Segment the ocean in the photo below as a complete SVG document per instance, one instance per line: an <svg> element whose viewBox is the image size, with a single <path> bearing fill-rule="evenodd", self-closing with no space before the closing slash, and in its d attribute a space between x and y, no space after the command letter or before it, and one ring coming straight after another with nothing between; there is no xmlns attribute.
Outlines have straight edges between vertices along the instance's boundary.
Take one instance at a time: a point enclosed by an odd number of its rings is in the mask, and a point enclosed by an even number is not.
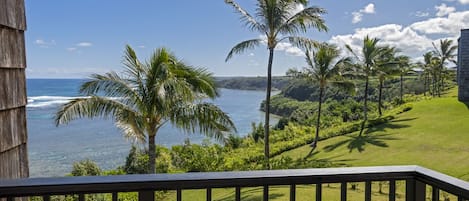
<svg viewBox="0 0 469 201"><path fill-rule="evenodd" d="M67 125L55 126L53 118L58 106L65 103L72 98L79 97L78 91L79 85L85 80L77 79L27 79L27 86L28 99L27 112L28 142L30 177L40 177L63 176L71 171L73 162L88 159L95 161L103 169L111 169L123 165L132 143L126 140L110 119L81 119L73 121ZM254 91L221 89L221 96L212 102L230 115L238 130L238 135L244 136L251 131L251 122L261 122L265 116L259 109L260 104L265 97L265 91ZM206 137L199 134L187 134L173 127L168 124L159 130L156 139L157 144L169 147L173 145L182 144L187 138L193 143L201 143ZM273 115L273 122L278 121Z"/></svg>

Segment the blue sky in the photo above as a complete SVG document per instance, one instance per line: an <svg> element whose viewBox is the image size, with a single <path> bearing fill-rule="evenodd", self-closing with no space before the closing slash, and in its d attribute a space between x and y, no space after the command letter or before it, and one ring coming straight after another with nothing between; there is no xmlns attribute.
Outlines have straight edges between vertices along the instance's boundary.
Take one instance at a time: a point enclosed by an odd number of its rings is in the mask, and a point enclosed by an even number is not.
<svg viewBox="0 0 469 201"><path fill-rule="evenodd" d="M217 76L265 76L268 52L264 46L235 57L228 62L224 61L227 54L234 45L246 39L259 38L260 34L250 31L243 26L237 13L222 0L180 1L161 1L139 0L132 1L116 0L83 0L75 1L53 0L26 0L26 11L28 27L26 34L27 58L28 63L27 74L28 78L83 78L93 73L103 73L111 70L120 71L124 46L128 44L135 48L142 61L146 59L154 49L163 46L169 48L180 58L190 65L207 68ZM349 44L356 49L364 35L381 38L382 43L396 46L404 52L418 60L424 52L431 50L433 42L443 38L457 39L460 29L469 27L469 0L341 0L315 0L308 4L325 8L328 13L324 17L330 30L326 33L319 33L313 30L304 35L319 41L326 41L340 45ZM282 76L288 68L300 68L305 65L301 50L293 47L287 43L282 43L275 53L273 74ZM255 4L254 0L238 0L237 2L248 11L253 11Z"/></svg>

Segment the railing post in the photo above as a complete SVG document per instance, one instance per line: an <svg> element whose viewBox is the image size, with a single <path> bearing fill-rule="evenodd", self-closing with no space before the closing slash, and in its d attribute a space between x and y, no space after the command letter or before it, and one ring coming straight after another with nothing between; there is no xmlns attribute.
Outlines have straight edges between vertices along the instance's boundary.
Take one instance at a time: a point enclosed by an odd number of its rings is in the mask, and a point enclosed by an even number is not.
<svg viewBox="0 0 469 201"><path fill-rule="evenodd" d="M437 187L433 186L432 187L432 201L437 201L441 200L438 198L440 198L439 193L439 189Z"/></svg>
<svg viewBox="0 0 469 201"><path fill-rule="evenodd" d="M396 199L396 181L394 180L390 180L389 183L389 201L395 201Z"/></svg>
<svg viewBox="0 0 469 201"><path fill-rule="evenodd" d="M236 196L235 200L237 201L241 201L241 188L240 187L236 187L235 190L235 198Z"/></svg>
<svg viewBox="0 0 469 201"><path fill-rule="evenodd" d="M296 199L296 186L295 184L291 184L290 187L290 201L295 201Z"/></svg>
<svg viewBox="0 0 469 201"><path fill-rule="evenodd" d="M316 184L316 201L322 201L322 185L323 184L320 183Z"/></svg>
<svg viewBox="0 0 469 201"><path fill-rule="evenodd" d="M267 185L266 184L263 188L263 201L268 201L269 199L269 186Z"/></svg>
<svg viewBox="0 0 469 201"><path fill-rule="evenodd" d="M206 191L206 199L207 201L211 201L212 199L212 188L207 188Z"/></svg>
<svg viewBox="0 0 469 201"><path fill-rule="evenodd" d="M118 201L118 193L117 192L113 192L112 195L112 201Z"/></svg>
<svg viewBox="0 0 469 201"><path fill-rule="evenodd" d="M425 183L423 183L417 180L413 179L407 179L406 182L406 201L425 201L426 194L426 190Z"/></svg>
<svg viewBox="0 0 469 201"><path fill-rule="evenodd" d="M341 201L346 201L347 199L347 184L346 182L342 182L341 185Z"/></svg>
<svg viewBox="0 0 469 201"><path fill-rule="evenodd" d="M79 194L78 196L78 200L81 201L85 201L85 195L83 194Z"/></svg>
<svg viewBox="0 0 469 201"><path fill-rule="evenodd" d="M365 184L365 201L371 201L371 188L372 186L371 181L366 181Z"/></svg>
<svg viewBox="0 0 469 201"><path fill-rule="evenodd" d="M176 190L177 194L176 192L177 196L175 197L177 197L177 201L182 201L182 190L180 189L178 189Z"/></svg>
<svg viewBox="0 0 469 201"><path fill-rule="evenodd" d="M138 192L138 197L139 199L137 200L142 201L155 201L154 191L142 191Z"/></svg>

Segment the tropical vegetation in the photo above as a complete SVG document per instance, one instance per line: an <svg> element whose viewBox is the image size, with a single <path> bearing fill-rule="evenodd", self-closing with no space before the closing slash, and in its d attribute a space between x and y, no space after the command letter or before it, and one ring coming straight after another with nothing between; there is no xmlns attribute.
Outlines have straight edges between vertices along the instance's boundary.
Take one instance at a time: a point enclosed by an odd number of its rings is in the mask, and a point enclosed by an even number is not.
<svg viewBox="0 0 469 201"><path fill-rule="evenodd" d="M269 160L269 152L270 108L272 68L274 55L274 51L278 44L284 41L288 41L295 46L300 47L311 47L317 42L305 37L299 36L299 34L306 33L309 28L314 28L320 31L327 31L327 27L321 15L325 13L324 9L317 7L306 7L309 1L305 0L258 0L256 4L256 10L253 16L237 3L232 0L225 0L226 3L234 8L236 12L241 15L241 19L250 30L260 33L264 38L259 38L246 40L235 45L227 55L226 62L235 54L239 54L265 43L269 51L269 56L267 70L267 83L265 104L264 139L264 154L265 168L270 169Z"/></svg>
<svg viewBox="0 0 469 201"><path fill-rule="evenodd" d="M116 72L110 72L103 75L97 74L92 75L89 80L81 85L80 93L87 97L74 99L60 107L56 114L55 119L56 125L65 124L78 118L93 118L97 117L112 118L124 134L124 136L137 142L147 142L149 159L148 173L155 173L155 163L156 153L155 138L160 128L167 123L171 123L174 127L190 132L199 132L218 139L224 139L227 132L235 131L235 127L229 116L214 104L202 101L206 98L214 98L219 95L211 74L204 69L192 67L179 60L176 56L164 48L160 48L155 51L147 62L141 62L132 48L128 45L125 50L124 63L124 71L121 75Z"/></svg>

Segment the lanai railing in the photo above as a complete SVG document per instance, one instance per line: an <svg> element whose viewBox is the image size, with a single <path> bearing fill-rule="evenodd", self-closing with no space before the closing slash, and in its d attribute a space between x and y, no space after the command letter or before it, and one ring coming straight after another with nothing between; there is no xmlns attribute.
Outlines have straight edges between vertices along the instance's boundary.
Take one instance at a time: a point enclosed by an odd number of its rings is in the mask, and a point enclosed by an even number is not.
<svg viewBox="0 0 469 201"><path fill-rule="evenodd" d="M379 181L389 181L389 200L396 200L396 181L405 181L405 201L424 201L428 196L433 200L440 200L440 190L457 196L458 201L469 200L469 183L420 166L383 166L379 167L333 168L315 169L277 170L259 171L197 173L173 174L130 175L79 177L39 178L8 180L0 180L0 198L6 198L13 201L15 197L42 196L43 200L50 200L52 195L78 195L79 200L85 200L85 194L106 193L111 193L113 201L118 199L118 192L138 192L138 200L151 201L155 200L154 192L161 190L176 190L177 200L182 200L182 190L193 189L206 189L206 200L212 200L212 188L226 188L231 187L235 188L235 200L241 200L241 188L263 186L263 200L269 200L269 187L276 185L290 185L289 198L296 201L296 185L315 184L316 196L311 196L311 200L328 200L322 196L322 185L330 183L341 183L340 197L342 201L347 200L347 183L354 182L365 182L364 196L366 201L371 201L372 182ZM427 195L427 186L431 187L431 195Z"/></svg>

